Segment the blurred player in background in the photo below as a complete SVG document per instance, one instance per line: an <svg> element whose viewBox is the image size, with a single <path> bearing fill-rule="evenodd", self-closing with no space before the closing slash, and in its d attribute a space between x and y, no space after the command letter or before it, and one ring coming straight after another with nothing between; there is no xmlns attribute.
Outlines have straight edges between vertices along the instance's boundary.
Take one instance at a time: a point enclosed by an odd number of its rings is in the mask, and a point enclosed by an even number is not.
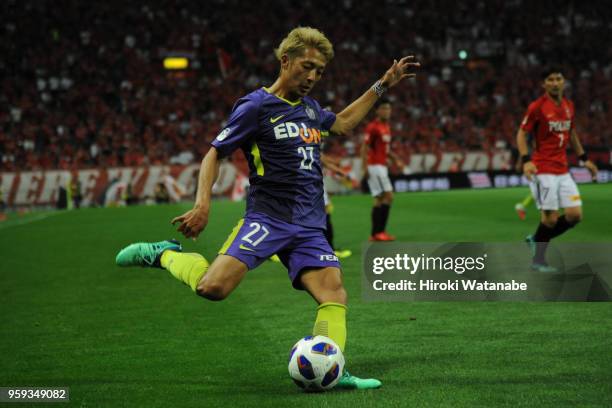
<svg viewBox="0 0 612 408"><path fill-rule="evenodd" d="M324 186L324 201L326 216L326 227L325 235L328 242L337 257L341 259L349 257L352 255L352 251L348 249L337 249L334 244L334 228L331 220L331 216L334 207L327 191ZM351 182L349 177L338 164L334 159L327 155L322 153L320 159L323 166L342 178L343 181Z"/></svg>
<svg viewBox="0 0 612 408"><path fill-rule="evenodd" d="M569 173L566 152L567 144L571 144L582 165L588 169L595 180L597 173L597 168L588 158L579 140L574 123L574 104L563 96L565 80L561 70L551 66L542 72L544 95L531 103L517 133L517 144L523 165L523 172L530 181L530 188L538 208L541 212L541 220L535 234L527 236L527 240L534 254L532 269L541 272L556 272L556 268L547 264L545 253L550 240L562 234L582 220L581 198L576 184ZM533 156L529 155L527 133L533 133L535 145L533 149ZM559 208L565 211L560 216Z"/></svg>
<svg viewBox="0 0 612 408"><path fill-rule="evenodd" d="M514 208L520 220L525 220L527 213L527 209L533 201L533 197L530 191L524 198L524 199L516 203L515 204ZM516 163L515 169L517 173L521 173L523 165L521 158L519 157ZM530 135L527 135L528 139L530 139Z"/></svg>
<svg viewBox="0 0 612 408"><path fill-rule="evenodd" d="M237 101L224 129L219 133L202 162L195 205L193 209L171 221L185 237L196 239L208 224L212 186L217 178L220 160L239 148L245 153L250 169L250 186L245 217L239 221L211 265L198 253L181 253L182 247L175 241L132 244L117 253L116 262L122 266L142 265L164 268L199 295L210 300L223 300L238 286L248 272L276 253L285 266L294 287L308 292L318 304L313 334L328 336L344 350L346 339L346 310L347 296L339 263L324 234L326 223L320 155L321 132L345 134L355 128L386 90L406 78L416 76L407 70L420 65L409 56L395 62L373 86L337 115L322 109L317 101L307 96L318 81L334 54L332 45L322 32L312 28L300 27L291 31L275 51L280 67L279 76L272 86L255 90ZM366 389L379 387L382 383L375 379L362 379L352 376L345 370L338 384L342 388Z"/></svg>
<svg viewBox="0 0 612 408"><path fill-rule="evenodd" d="M375 118L365 127L365 136L361 151L362 166L371 194L374 198L374 203L371 214L371 232L370 241L392 241L396 238L385 231L393 198L393 189L389 176L388 161L390 157L399 167L403 167L403 163L390 149L391 137L390 120L392 109L391 102L382 98L377 104L375 112Z"/></svg>

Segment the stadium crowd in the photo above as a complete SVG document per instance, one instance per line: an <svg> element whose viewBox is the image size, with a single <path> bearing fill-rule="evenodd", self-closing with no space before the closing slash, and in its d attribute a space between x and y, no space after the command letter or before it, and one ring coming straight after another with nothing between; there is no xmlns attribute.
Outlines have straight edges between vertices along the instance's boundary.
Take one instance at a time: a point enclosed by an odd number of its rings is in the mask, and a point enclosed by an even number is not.
<svg viewBox="0 0 612 408"><path fill-rule="evenodd" d="M612 38L611 9L572 1L561 7L549 1L533 2L523 0L471 1L389 0L373 2L307 0L296 7L285 1L252 2L214 0L205 2L169 1L154 3L108 1L104 2L9 0L0 3L0 88L0 171L59 168L63 169L176 163L185 164L200 160L239 96L272 82L279 68L272 51L282 37L296 25L312 25L323 30L334 43L336 54L313 96L337 112L369 87L389 65L393 57L415 53L423 63L422 76L389 94L393 101L394 150L404 157L414 152L513 147L516 130L528 103L539 95L539 66L552 61L562 64L568 80L569 94L576 104L576 125L585 146L611 146L612 136L612 48L606 38ZM362 132L333 139L328 146L332 154L357 155ZM166 71L161 63L164 56L179 54L189 57L191 66L185 71Z"/></svg>

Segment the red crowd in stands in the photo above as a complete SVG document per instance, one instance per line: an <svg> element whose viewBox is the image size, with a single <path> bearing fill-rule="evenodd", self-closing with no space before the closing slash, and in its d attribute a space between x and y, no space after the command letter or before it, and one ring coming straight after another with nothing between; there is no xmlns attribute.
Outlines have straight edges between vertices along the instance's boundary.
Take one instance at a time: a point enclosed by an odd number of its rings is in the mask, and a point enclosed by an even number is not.
<svg viewBox="0 0 612 408"><path fill-rule="evenodd" d="M568 93L576 105L576 125L584 145L607 147L612 139L612 49L602 39L611 38L610 9L578 4L550 9L544 2L512 1L388 1L364 4L351 0L336 2L313 0L295 8L283 0L271 2L264 13L257 4L235 0L200 2L166 1L153 6L114 1L103 2L8 0L0 4L0 54L0 170L64 169L199 162L223 124L237 98L259 87L271 84L279 69L272 50L294 25L313 25L323 30L334 43L336 52L313 96L337 112L368 88L398 55L416 54L424 65L418 79L395 90L389 95L394 103L392 122L395 150L406 159L411 153L479 149L513 148L516 129L529 102L540 94L539 68L548 61L561 62L568 80ZM352 134L331 139L327 147L331 155L357 155L361 138L362 127ZM191 65L187 71L173 72L163 70L162 57L178 53L190 57ZM465 60L458 57L462 49L467 53Z"/></svg>

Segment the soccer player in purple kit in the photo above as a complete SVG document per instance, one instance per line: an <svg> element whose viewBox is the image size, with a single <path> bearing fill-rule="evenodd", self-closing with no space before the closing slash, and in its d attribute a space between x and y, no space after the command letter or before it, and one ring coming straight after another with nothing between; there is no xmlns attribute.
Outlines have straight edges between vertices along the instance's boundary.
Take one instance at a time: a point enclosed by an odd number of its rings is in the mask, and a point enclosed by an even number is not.
<svg viewBox="0 0 612 408"><path fill-rule="evenodd" d="M212 300L224 300L241 282L248 270L255 268L275 253L286 267L294 288L307 291L318 304L313 334L331 337L343 351L346 340L346 312L347 296L343 283L340 265L324 234L326 224L320 151L321 137L329 132L344 134L356 127L384 92L405 78L415 77L407 70L420 66L411 55L396 61L373 86L337 115L321 108L318 102L307 95L321 78L326 66L334 56L332 44L319 29L299 27L292 30L274 52L281 65L279 76L272 86L256 90L237 100L225 127L216 138L201 164L196 201L193 209L173 219L172 224L179 223L178 231L188 238L196 238L208 224L212 186L217 178L220 160L240 147L244 152L250 168L250 184L246 212L210 265L199 253L182 253L180 244L174 240L130 245L117 253L116 262L122 266L149 266L164 268L202 297ZM351 375L345 370L338 384L342 388L365 389L380 387L381 381L374 379L361 379Z"/></svg>

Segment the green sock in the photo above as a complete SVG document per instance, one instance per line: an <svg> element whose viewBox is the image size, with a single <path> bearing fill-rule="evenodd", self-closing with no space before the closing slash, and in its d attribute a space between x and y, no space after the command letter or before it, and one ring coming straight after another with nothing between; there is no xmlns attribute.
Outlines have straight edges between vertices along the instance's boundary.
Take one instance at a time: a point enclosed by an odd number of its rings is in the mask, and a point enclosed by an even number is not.
<svg viewBox="0 0 612 408"><path fill-rule="evenodd" d="M521 203L525 209L526 208L530 205L529 204L533 201L533 198L531 194L530 194L526 196L526 197Z"/></svg>
<svg viewBox="0 0 612 408"><path fill-rule="evenodd" d="M313 331L313 335L322 335L330 338L340 347L341 351L344 351L347 336L346 323L346 313L347 307L342 304L330 302L326 302L319 305L317 309L317 315Z"/></svg>
<svg viewBox="0 0 612 408"><path fill-rule="evenodd" d="M208 261L201 255L196 253L183 253L170 250L165 250L160 259L161 266L170 272L175 278L189 286L194 292L199 282L208 269L209 265Z"/></svg>

